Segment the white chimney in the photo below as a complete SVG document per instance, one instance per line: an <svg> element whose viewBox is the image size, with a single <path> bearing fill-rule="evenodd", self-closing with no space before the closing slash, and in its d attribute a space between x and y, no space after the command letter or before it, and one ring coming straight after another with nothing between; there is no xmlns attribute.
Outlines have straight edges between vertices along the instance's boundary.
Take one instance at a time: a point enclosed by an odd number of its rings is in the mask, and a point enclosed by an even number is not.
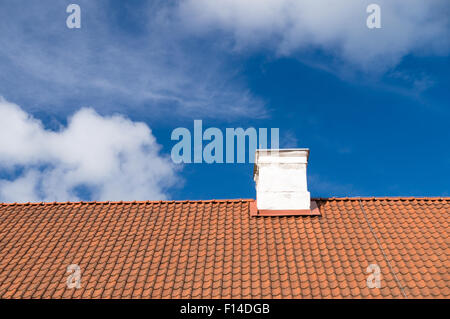
<svg viewBox="0 0 450 319"><path fill-rule="evenodd" d="M295 214L303 215L311 212L311 205L310 194L307 188L307 166L309 154L309 149L282 149L278 150L256 150L254 173L254 179L256 183L256 195L257 209L260 215L288 215Z"/></svg>

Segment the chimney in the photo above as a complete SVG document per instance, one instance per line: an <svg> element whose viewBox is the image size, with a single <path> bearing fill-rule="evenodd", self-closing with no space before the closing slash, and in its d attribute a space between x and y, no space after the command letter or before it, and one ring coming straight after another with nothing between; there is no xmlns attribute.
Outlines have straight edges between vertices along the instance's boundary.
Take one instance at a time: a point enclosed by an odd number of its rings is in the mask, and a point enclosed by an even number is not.
<svg viewBox="0 0 450 319"><path fill-rule="evenodd" d="M252 215L265 216L306 215L317 215L316 205L311 206L310 194L307 188L307 175L306 171L309 154L309 149L290 149L268 150L261 149L256 151L254 170L254 178L256 185L256 207L253 211Z"/></svg>

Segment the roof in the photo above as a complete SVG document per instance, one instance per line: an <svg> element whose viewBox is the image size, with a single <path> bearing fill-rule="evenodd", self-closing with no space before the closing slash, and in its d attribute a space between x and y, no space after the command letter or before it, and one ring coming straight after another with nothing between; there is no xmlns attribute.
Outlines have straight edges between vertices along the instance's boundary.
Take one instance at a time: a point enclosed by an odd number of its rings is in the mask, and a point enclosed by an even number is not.
<svg viewBox="0 0 450 319"><path fill-rule="evenodd" d="M385 297L404 298L450 298L449 281L449 227L450 198L330 198L315 200L322 216L250 217L250 208L255 204L252 199L232 200L191 201L0 204L0 298L377 298ZM381 272L381 288L368 288L366 280L370 274L366 272L369 264L378 264ZM80 265L81 287L69 289L66 284L68 276L67 267L72 264Z"/></svg>

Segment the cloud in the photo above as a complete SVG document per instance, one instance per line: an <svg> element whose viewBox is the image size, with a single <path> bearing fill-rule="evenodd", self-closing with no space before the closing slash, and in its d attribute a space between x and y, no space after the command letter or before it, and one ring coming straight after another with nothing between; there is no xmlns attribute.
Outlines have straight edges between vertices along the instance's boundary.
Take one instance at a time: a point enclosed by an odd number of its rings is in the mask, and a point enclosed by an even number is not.
<svg viewBox="0 0 450 319"><path fill-rule="evenodd" d="M169 158L160 154L160 148L146 123L133 122L120 115L102 117L90 108L79 109L68 121L67 126L55 131L45 129L42 123L25 112L17 105L0 98L0 172L13 177L0 179L0 201L11 202L46 201L59 201L87 199L94 200L167 200L167 189L179 181L175 167Z"/></svg>
<svg viewBox="0 0 450 319"><path fill-rule="evenodd" d="M95 105L104 112L116 111L139 114L151 112L153 117L166 118L168 114L184 117L243 117L264 116L265 110L263 101L253 96L246 88L245 81L238 76L237 67L231 68L222 54L203 45L199 46L188 38L182 36L184 26L179 24L171 17L172 7L162 1L126 3L120 2L81 0L77 1L81 9L81 29L67 29L66 24L66 8L70 1L42 1L38 2L11 1L3 3L0 12L0 64L2 68L0 75L0 90L10 100L14 100L27 110L38 109L54 114L63 115L74 111L80 105Z"/></svg>
<svg viewBox="0 0 450 319"><path fill-rule="evenodd" d="M72 1L4 1L0 13L0 92L33 113L37 110L59 117L72 113L81 105L94 105L105 114L116 112L162 119L175 115L179 117L232 119L241 118L266 118L270 115L265 102L252 93L243 74L247 52L270 53L277 57L284 56L295 57L314 67L343 72L354 70L381 72L398 64L406 54L447 54L449 50L448 0L383 0L377 1L382 10L382 29L370 30L366 27L366 6L372 1L348 0L344 1L322 0L245 0L202 0L134 2L77 0L81 8L81 29L71 30L66 27L66 7ZM427 88L428 83L417 82L417 89Z"/></svg>
<svg viewBox="0 0 450 319"><path fill-rule="evenodd" d="M257 49L268 49L280 56L298 56L308 60L308 56L320 52L322 56L321 62L328 61L336 67L340 65L344 69L351 66L359 70L374 72L382 72L397 65L403 57L409 54L448 54L450 48L449 23L448 17L450 6L447 0L432 0L428 1L418 0L382 0L374 1L348 0L344 1L326 0L268 0L264 1L254 0L243 1L237 0L188 0L180 3L179 14L190 28L191 32L202 34L219 31L230 36L234 50L239 51ZM377 3L381 8L381 29L367 29L366 22L368 15L365 10L370 3Z"/></svg>

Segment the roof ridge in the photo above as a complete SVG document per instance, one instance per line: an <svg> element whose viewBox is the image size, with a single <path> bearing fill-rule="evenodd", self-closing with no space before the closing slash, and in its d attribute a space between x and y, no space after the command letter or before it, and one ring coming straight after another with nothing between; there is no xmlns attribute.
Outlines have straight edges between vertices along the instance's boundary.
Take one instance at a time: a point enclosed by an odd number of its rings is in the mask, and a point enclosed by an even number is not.
<svg viewBox="0 0 450 319"><path fill-rule="evenodd" d="M39 205L74 205L85 204L89 205L100 204L149 204L172 203L176 204L181 203L209 203L220 202L248 202L256 200L254 199L210 199L208 200L161 200L131 201L77 201L55 202L32 202L20 203L16 202L12 203L6 203L0 202L0 206L25 206L30 205L34 206Z"/></svg>
<svg viewBox="0 0 450 319"><path fill-rule="evenodd" d="M4 203L0 202L0 206L24 206L31 205L29 206L44 205L73 205L86 204L88 205L101 204L105 205L110 204L151 204L172 203L176 204L181 203L212 203L217 202L221 203L228 202L251 202L256 200L254 199L246 199L243 198L239 199L219 199L197 200L167 200L127 201L85 201L47 202L38 202L16 203L18 202L10 203ZM415 196L385 196L377 197L323 197L311 198L311 200L318 201L331 201L329 200L340 201L349 200L353 201L364 200L364 201L371 200L446 200L450 200L450 197L431 197L421 196L423 197Z"/></svg>
<svg viewBox="0 0 450 319"><path fill-rule="evenodd" d="M382 196L378 197L374 196L372 197L324 197L312 198L310 199L318 201L323 200L334 200L338 201L349 200L356 200L354 201L363 200L416 200L450 200L450 197L444 197L446 196L441 197L437 196L433 197L421 196Z"/></svg>

